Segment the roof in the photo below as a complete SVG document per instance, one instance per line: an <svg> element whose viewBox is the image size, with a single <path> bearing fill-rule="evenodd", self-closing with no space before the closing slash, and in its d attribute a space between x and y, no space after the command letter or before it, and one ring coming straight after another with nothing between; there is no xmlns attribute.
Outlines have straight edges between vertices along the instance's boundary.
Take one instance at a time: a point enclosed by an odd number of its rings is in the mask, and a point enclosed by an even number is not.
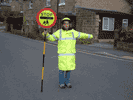
<svg viewBox="0 0 133 100"><path fill-rule="evenodd" d="M109 13L116 14L120 14L133 15L133 14L125 13L115 10L110 10L102 9L90 8L82 7L78 5L76 5L75 8L81 8L85 10L88 10L93 11L97 13Z"/></svg>
<svg viewBox="0 0 133 100"><path fill-rule="evenodd" d="M60 13L69 15L73 15L76 16L76 13L74 13L71 11L65 12L61 12L60 10Z"/></svg>

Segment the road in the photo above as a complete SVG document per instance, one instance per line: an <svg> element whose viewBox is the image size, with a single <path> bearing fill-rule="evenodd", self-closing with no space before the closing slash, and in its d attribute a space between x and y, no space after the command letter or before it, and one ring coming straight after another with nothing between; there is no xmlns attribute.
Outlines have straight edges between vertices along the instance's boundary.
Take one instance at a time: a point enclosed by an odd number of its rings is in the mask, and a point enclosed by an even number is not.
<svg viewBox="0 0 133 100"><path fill-rule="evenodd" d="M76 45L77 50L76 57L76 70L72 71L70 79L71 80L72 88L70 89L58 89L59 82L58 61L57 46L52 44L46 43L46 52L44 74L44 84L43 93L40 92L41 88L41 76L43 55L43 42L26 38L16 35L5 33L0 32L0 87L0 97L4 100L83 100L81 99L88 100L131 100L133 92L132 85L132 77L133 61L129 60L119 59L115 59L114 57L102 56L94 52L107 52L109 53L117 51L110 50L106 51L105 49L98 49L93 47L89 48L85 47L87 51L95 51L87 53L81 49ZM125 54L125 52L122 53Z"/></svg>

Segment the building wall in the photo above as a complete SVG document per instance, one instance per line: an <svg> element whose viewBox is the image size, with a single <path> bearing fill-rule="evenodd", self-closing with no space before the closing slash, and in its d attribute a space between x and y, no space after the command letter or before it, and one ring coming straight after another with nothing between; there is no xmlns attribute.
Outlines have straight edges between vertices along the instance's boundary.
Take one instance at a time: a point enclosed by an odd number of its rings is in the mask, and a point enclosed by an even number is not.
<svg viewBox="0 0 133 100"><path fill-rule="evenodd" d="M99 29L99 15L96 15L96 13L91 11L83 10L84 9L75 8L74 10L76 13L76 30L79 31L90 34L93 34L95 39L98 39ZM115 10L127 13L129 12L130 8L129 8L127 3L123 1L117 0L113 1L115 0L108 1L104 0L73 0L73 2L75 2L75 6L78 5L82 7L90 8L101 9L111 10ZM28 35L28 32L32 33L34 30L35 26L37 26L36 17L37 12L44 8L45 5L46 7L46 0L35 0L35 2L33 4L33 9L28 9L29 7L29 3L28 1L24 1L23 4L24 4L23 7L24 15L28 23L28 25L27 26L25 21L24 23L24 28L26 29L25 31ZM59 12L65 12L69 11L69 10L65 8L70 8L72 9L74 5L71 5L71 3L66 3L66 5L59 6ZM19 8L15 10L17 10L20 11L20 8L19 3L18 3L14 1L10 4L13 6L14 4L16 8ZM54 25L53 30L54 33L57 29ZM66 0L66 2L71 2L72 0ZM60 23L60 18L58 23L59 25ZM12 8L12 10L14 10L16 9ZM51 30L50 28L49 31Z"/></svg>
<svg viewBox="0 0 133 100"><path fill-rule="evenodd" d="M21 5L17 2L14 0L10 3L11 7L11 11L20 11L20 7Z"/></svg>
<svg viewBox="0 0 133 100"><path fill-rule="evenodd" d="M82 32L89 34L93 34L94 38L94 39L98 39L99 27L99 15L95 15L97 14L94 12L81 9L78 9L77 7L76 12L76 30Z"/></svg>
<svg viewBox="0 0 133 100"><path fill-rule="evenodd" d="M127 15L129 16L125 15L127 16L122 15L118 14L111 14L108 13L104 14L100 14L101 23L100 21L99 26L99 37L98 35L99 39L114 39L114 31L116 29L120 29L122 26L122 20L124 19L128 19L128 24L130 27L130 29L133 24L131 23L133 23L133 19L132 19L131 15ZM102 30L102 27L103 17L114 18L115 19L114 26L114 30L113 31L108 31Z"/></svg>
<svg viewBox="0 0 133 100"><path fill-rule="evenodd" d="M9 15L10 15L11 7L9 6L4 6L6 5L2 6L1 4L1 10L0 14L1 12L0 17L4 22L5 25L6 21L6 20Z"/></svg>
<svg viewBox="0 0 133 100"><path fill-rule="evenodd" d="M86 8L95 9L110 10L114 10L116 11L125 13L130 14L129 12L131 11L130 7L126 1L124 0L75 0L76 2L75 6L78 6ZM102 31L102 17L110 17L114 15L110 15L106 16L108 14L103 14L103 16L96 15L96 16L91 19L94 20L95 20L95 25L93 22L92 25L88 26L90 25L83 25L85 24L82 24L86 22L84 18L77 14L76 13L77 19L81 19L79 21L79 25L76 24L76 28L77 30L81 30L83 32L87 32L88 29L89 32L93 32L94 37L95 39L102 38L113 39L114 35L114 31ZM119 18L116 17L118 17L117 15L113 17L116 18L115 22L115 28L120 28L122 25L121 20L122 22L122 19L118 19L121 18L123 16L122 14L120 18L120 16L119 14ZM128 19L131 17L123 17L123 19L126 18L124 19ZM100 19L101 19L101 22L97 21ZM82 28L79 26L82 25ZM89 17L88 18L89 20Z"/></svg>
<svg viewBox="0 0 133 100"><path fill-rule="evenodd" d="M33 5L31 9L29 9L29 2L24 2L24 8L23 6L24 10L24 14L26 21L25 23L24 21L24 26L25 32L26 34L30 34L31 32L32 35L36 35L36 32L38 27L38 23L36 22L36 18L37 14L40 10L44 8L45 2L45 0L35 0L33 3Z"/></svg>

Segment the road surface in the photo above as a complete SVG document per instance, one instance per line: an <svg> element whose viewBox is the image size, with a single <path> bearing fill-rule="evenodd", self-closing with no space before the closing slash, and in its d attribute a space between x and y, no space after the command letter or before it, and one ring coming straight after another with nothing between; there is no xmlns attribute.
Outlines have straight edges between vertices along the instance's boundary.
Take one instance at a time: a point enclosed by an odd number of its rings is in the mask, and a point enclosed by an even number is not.
<svg viewBox="0 0 133 100"><path fill-rule="evenodd" d="M71 79L72 89L58 89L59 82L58 61L57 46L52 44L46 43L46 55L44 69L44 82L43 93L40 92L41 88L41 73L42 69L43 51L43 42L26 38L16 35L5 33L0 32L0 87L0 97L4 100L132 100L133 96L130 94L133 94L132 83L133 77L132 73L133 67L133 61L129 60L119 59L115 59L114 57L110 57L106 55L102 56L94 52L108 52L109 53L117 51L110 50L106 51L105 49L97 49L93 47L91 48L87 48L85 49L92 52L88 52L84 51L77 46L76 61L76 68L71 74L70 81Z"/></svg>

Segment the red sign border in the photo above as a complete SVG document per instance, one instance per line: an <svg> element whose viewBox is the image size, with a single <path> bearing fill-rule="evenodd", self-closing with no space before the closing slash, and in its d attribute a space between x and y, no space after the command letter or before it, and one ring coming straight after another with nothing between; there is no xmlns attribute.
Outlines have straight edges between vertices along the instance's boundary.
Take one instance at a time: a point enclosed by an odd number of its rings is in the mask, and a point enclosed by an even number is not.
<svg viewBox="0 0 133 100"><path fill-rule="evenodd" d="M44 28L49 28L55 25L57 18L56 14L52 9L48 8L43 8L45 9L42 9L37 13L36 20L38 24L39 25ZM55 18L55 19L53 23L54 24L52 24L49 26L43 26L39 21L39 14L43 11L45 10L48 10L52 12L54 14Z"/></svg>

